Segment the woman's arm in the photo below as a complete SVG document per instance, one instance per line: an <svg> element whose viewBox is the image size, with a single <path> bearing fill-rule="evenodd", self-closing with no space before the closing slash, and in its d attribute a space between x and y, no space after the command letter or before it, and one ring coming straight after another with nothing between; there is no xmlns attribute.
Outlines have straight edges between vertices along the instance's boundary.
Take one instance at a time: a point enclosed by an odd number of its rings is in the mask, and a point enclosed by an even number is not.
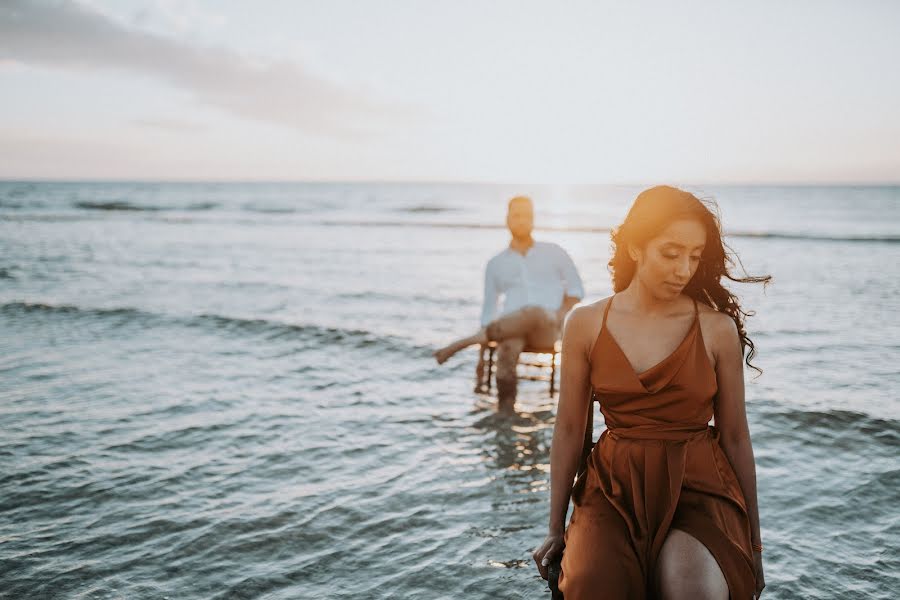
<svg viewBox="0 0 900 600"><path fill-rule="evenodd" d="M550 576L550 562L559 556L565 546L566 514L569 510L569 501L581 451L584 446L584 435L590 403L590 350L596 319L593 308L589 305L576 308L569 317L563 330L562 349L562 368L559 379L559 403L556 410L556 425L553 429L553 440L550 446L550 528L544 541L531 555L542 577L548 580Z"/></svg>
<svg viewBox="0 0 900 600"><path fill-rule="evenodd" d="M561 534L564 530L567 511L572 487L583 445L590 399L589 357L590 337L594 323L594 311L586 306L575 309L566 321L563 335L559 401L550 454L551 472L551 499L549 529L551 533Z"/></svg>
<svg viewBox="0 0 900 600"><path fill-rule="evenodd" d="M733 319L727 315L721 313L717 318L714 333L718 391L715 407L715 423L720 432L720 444L733 467L744 496L750 521L752 542L761 545L757 498L757 486L755 462L746 415L743 369L743 354L736 325Z"/></svg>

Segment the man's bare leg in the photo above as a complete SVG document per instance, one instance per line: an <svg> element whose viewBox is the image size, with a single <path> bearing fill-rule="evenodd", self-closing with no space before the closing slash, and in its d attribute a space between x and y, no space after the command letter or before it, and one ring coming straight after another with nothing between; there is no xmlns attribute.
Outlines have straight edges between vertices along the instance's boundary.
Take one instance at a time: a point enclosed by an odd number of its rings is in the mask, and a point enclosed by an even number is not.
<svg viewBox="0 0 900 600"><path fill-rule="evenodd" d="M518 310L493 321L474 335L459 339L433 353L438 364L442 364L459 351L469 346L477 344L483 345L491 341L501 342L514 337L524 337L531 331L546 322L548 318L548 312L540 307L530 306Z"/></svg>
<svg viewBox="0 0 900 600"><path fill-rule="evenodd" d="M484 358L485 347L482 345L479 351L478 360L476 365L475 374L476 383L474 389L475 393L480 393L482 390L482 382L483 384L486 365Z"/></svg>
<svg viewBox="0 0 900 600"><path fill-rule="evenodd" d="M439 365L442 364L455 354L463 349L476 344L480 345L488 343L486 328L482 328L479 332L474 335L459 339L444 347L432 353Z"/></svg>
<svg viewBox="0 0 900 600"><path fill-rule="evenodd" d="M517 370L518 358L525 345L525 338L518 337L504 340L498 345L497 356L497 366L496 379L498 402L498 411L505 414L514 414L517 389Z"/></svg>

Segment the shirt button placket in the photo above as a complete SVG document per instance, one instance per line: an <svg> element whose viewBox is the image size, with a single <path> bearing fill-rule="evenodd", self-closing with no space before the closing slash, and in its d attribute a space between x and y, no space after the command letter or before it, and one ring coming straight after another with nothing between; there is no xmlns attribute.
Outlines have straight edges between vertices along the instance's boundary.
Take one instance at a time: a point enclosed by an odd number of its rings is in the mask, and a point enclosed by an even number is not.
<svg viewBox="0 0 900 600"><path fill-rule="evenodd" d="M522 257L520 265L521 276L525 293L526 301L526 305L530 305L534 302L534 298L532 296L532 288L527 267L527 261L526 257Z"/></svg>

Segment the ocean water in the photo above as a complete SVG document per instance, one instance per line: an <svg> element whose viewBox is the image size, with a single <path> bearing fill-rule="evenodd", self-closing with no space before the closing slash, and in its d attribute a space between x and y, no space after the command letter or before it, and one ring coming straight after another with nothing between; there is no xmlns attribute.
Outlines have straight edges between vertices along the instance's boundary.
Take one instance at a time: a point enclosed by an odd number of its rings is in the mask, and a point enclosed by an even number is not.
<svg viewBox="0 0 900 600"><path fill-rule="evenodd" d="M585 280L588 302L609 295L609 229L622 220L639 188L389 184L281 184L41 183L5 182L0 187L0 596L7 598L267 598L550 598L529 556L546 532L549 503L549 448L556 409L543 383L523 381L515 418L496 416L493 399L471 393L476 350L464 351L439 368L429 354L434 348L477 328L484 263L508 242L503 220L507 197L530 192L536 203L537 238L558 242L570 252ZM771 286L731 284L754 315L747 324L763 375L747 370L747 406L756 457L768 598L896 598L900 592L900 301L900 187L697 187L689 189L718 201L728 241L749 273L773 275Z"/></svg>

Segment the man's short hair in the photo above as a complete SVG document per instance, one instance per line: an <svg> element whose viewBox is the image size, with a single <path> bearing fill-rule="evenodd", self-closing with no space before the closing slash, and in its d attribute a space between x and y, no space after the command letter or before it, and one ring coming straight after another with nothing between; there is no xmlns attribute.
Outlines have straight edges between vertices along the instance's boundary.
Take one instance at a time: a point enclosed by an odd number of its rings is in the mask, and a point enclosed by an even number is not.
<svg viewBox="0 0 900 600"><path fill-rule="evenodd" d="M510 199L508 203L508 211L512 209L514 203L526 203L533 212L533 202L529 196L522 195L518 195Z"/></svg>

